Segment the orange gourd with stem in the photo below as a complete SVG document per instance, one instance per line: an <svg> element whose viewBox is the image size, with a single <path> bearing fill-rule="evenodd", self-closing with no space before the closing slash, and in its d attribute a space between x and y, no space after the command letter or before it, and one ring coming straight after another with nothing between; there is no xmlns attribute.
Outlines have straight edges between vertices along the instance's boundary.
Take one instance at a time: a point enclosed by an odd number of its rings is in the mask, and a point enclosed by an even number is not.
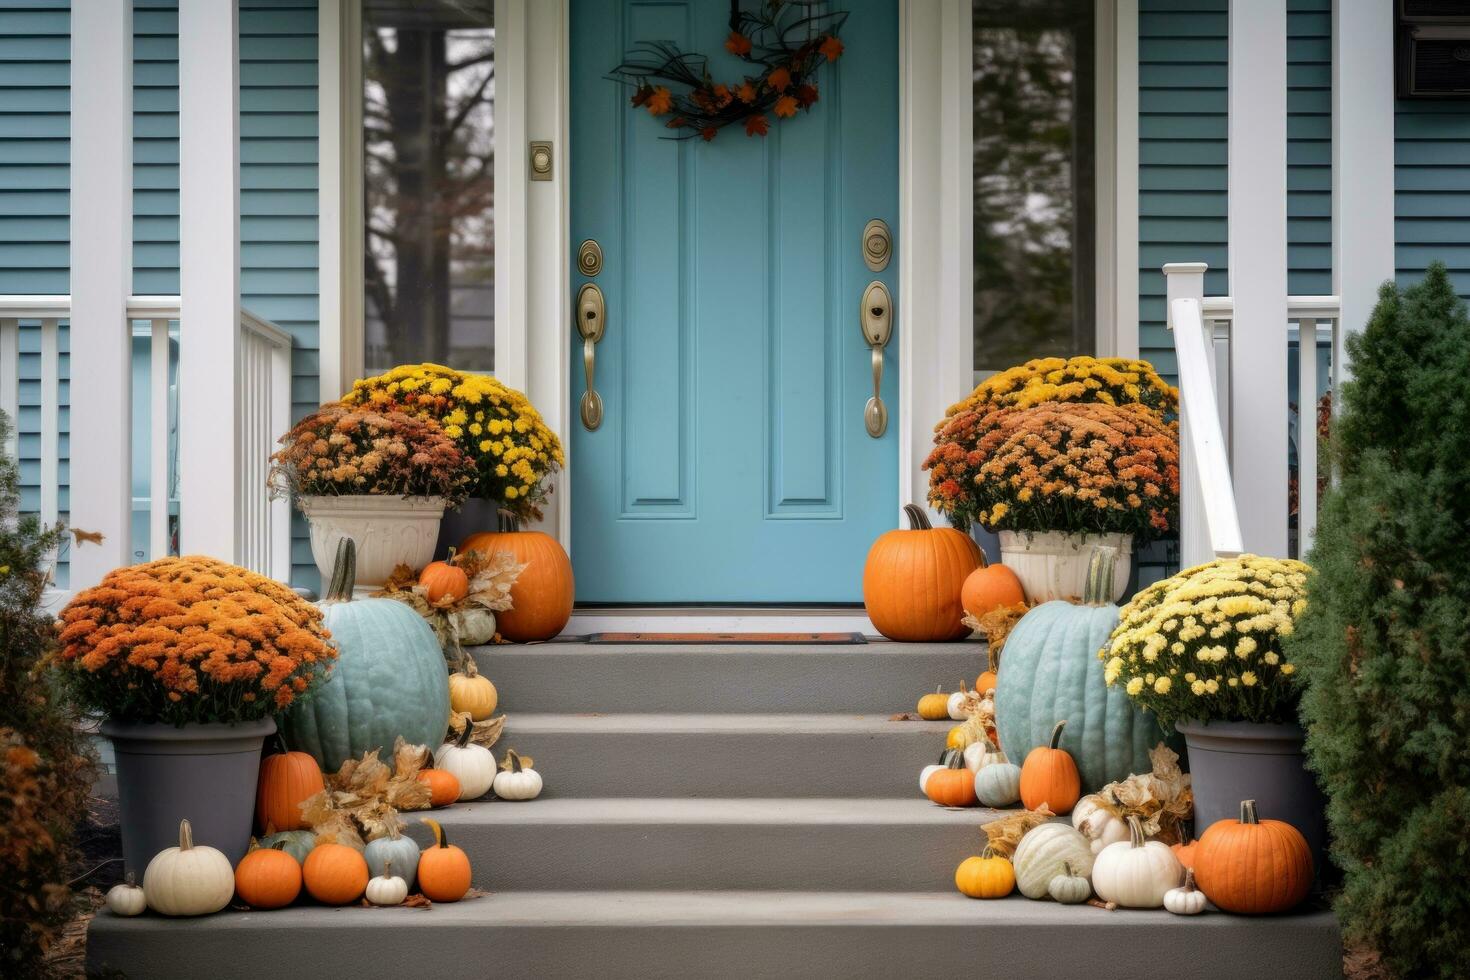
<svg viewBox="0 0 1470 980"><path fill-rule="evenodd" d="M863 573L863 596L867 614L880 633L892 640L918 642L950 641L966 637L970 630L961 623L964 612L959 596L966 577L982 563L980 549L970 537L952 528L933 528L925 511L913 504L903 506L911 527L887 531L878 538L869 551Z"/></svg>
<svg viewBox="0 0 1470 980"><path fill-rule="evenodd" d="M418 584L425 587L427 600L431 604L435 604L446 598L451 602L459 602L468 596L469 582L466 573L456 564L455 549L451 548L446 560L432 562L423 569L418 578Z"/></svg>
<svg viewBox="0 0 1470 980"><path fill-rule="evenodd" d="M422 850L418 867L418 883L423 894L433 902L452 902L460 900L468 892L471 882L471 867L467 854L457 846L450 844L439 822L430 818L420 818L434 832L435 842Z"/></svg>
<svg viewBox="0 0 1470 980"><path fill-rule="evenodd" d="M255 817L257 832L290 831L310 828L301 815L300 803L325 788L322 774L314 758L305 752L285 750L278 734L275 740L280 751L266 756L261 763L258 780Z"/></svg>
<svg viewBox="0 0 1470 980"><path fill-rule="evenodd" d="M253 908L264 910L282 908L293 903L301 891L303 880L302 868L295 858L283 851L284 842L278 842L273 847L254 848L242 858L235 870L236 893L241 901Z"/></svg>
<svg viewBox="0 0 1470 980"><path fill-rule="evenodd" d="M1295 827L1283 821L1258 818L1255 800L1241 801L1239 820L1217 820L1198 840L1193 866L1197 885L1214 904L1225 911L1247 914L1269 914L1287 911L1301 903L1310 892L1314 871L1311 850L1304 837Z"/></svg>
<svg viewBox="0 0 1470 980"><path fill-rule="evenodd" d="M1027 809L1034 810L1045 804L1057 815L1067 815L1079 800L1081 789L1080 775L1075 762L1069 753L1058 747L1066 720L1056 722L1049 745L1033 748L1026 758L1021 769L1020 783L1021 801Z"/></svg>
<svg viewBox="0 0 1470 980"><path fill-rule="evenodd" d="M326 905L344 905L354 902L362 896L369 879L369 868L362 854L350 847L333 842L318 844L307 857L302 867L303 878L306 889L313 898Z"/></svg>

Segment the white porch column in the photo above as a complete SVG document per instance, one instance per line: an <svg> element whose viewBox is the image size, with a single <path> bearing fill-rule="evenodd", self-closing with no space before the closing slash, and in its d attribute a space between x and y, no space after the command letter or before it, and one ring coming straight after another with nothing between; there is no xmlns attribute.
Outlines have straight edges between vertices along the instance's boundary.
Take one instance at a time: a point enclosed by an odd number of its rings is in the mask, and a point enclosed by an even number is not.
<svg viewBox="0 0 1470 980"><path fill-rule="evenodd" d="M131 334L125 312L131 283L132 140L132 4L106 0L74 0L71 21L71 158L70 255L72 308L70 322L70 525L104 535L101 544L73 542L69 550L71 589L95 585L107 570L130 562L131 486Z"/></svg>
<svg viewBox="0 0 1470 980"><path fill-rule="evenodd" d="M236 0L188 0L179 10L180 182L180 222L181 302L179 367L179 461L181 554L202 553L233 562L239 555L238 531L241 503L237 496L239 424L236 390L240 348L238 45Z"/></svg>
<svg viewBox="0 0 1470 980"><path fill-rule="evenodd" d="M1333 386L1350 375L1342 342L1348 331L1362 331L1375 304L1378 286L1395 277L1394 177L1394 5L1374 0L1337 0L1333 7L1333 265L1334 291L1341 299L1341 318L1332 363Z"/></svg>
<svg viewBox="0 0 1470 980"><path fill-rule="evenodd" d="M1231 0L1229 18L1229 157L1228 196L1230 293L1234 301L1231 377L1251 386L1250 397L1232 397L1232 463L1245 548L1270 557L1287 554L1288 507L1287 486L1288 453L1287 352L1286 19L1285 0Z"/></svg>

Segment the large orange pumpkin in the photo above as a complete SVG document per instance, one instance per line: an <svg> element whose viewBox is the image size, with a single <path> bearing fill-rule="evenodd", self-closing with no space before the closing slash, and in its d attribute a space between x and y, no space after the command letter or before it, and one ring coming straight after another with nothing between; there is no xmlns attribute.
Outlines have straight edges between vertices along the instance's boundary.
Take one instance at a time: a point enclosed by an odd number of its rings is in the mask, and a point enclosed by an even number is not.
<svg viewBox="0 0 1470 980"><path fill-rule="evenodd" d="M256 808L256 822L258 834L309 829L300 812L300 803L325 788L322 774L314 758L305 752L295 751L285 751L265 756L261 763L258 780Z"/></svg>
<svg viewBox="0 0 1470 980"><path fill-rule="evenodd" d="M933 528L925 511L911 503L903 507L911 528L887 531L870 548L863 574L863 595L867 614L880 633L892 640L918 642L950 641L964 638L970 630L962 624L961 588L967 576L981 565L980 548L966 535L952 528Z"/></svg>
<svg viewBox="0 0 1470 980"><path fill-rule="evenodd" d="M311 851L301 869L306 889L313 898L326 905L344 905L354 902L362 896L369 879L369 868L363 855L351 847L336 843L319 844Z"/></svg>
<svg viewBox="0 0 1470 980"><path fill-rule="evenodd" d="M1058 747L1066 720L1056 723L1048 746L1038 746L1030 751L1021 767L1020 790L1023 805L1030 810L1037 810L1044 802L1054 814L1063 815L1070 813L1080 797L1081 783L1080 774L1075 761L1067 751Z"/></svg>
<svg viewBox="0 0 1470 980"><path fill-rule="evenodd" d="M1291 825L1282 821L1258 818L1255 801L1247 800L1241 803L1239 820L1221 820L1214 823L1199 839L1193 862L1196 883L1212 903L1226 911L1247 914L1268 914L1287 911L1301 903L1310 892L1314 871L1311 851L1303 835Z"/></svg>
<svg viewBox="0 0 1470 980"><path fill-rule="evenodd" d="M525 642L551 639L561 632L571 616L575 592L573 570L566 552L558 542L544 533L536 531L479 532L465 539L460 545L459 552L478 551L485 555L507 551L519 562L527 565L511 588L512 609L496 613L497 628L502 637L513 642Z"/></svg>
<svg viewBox="0 0 1470 980"><path fill-rule="evenodd" d="M419 575L418 584L425 587L427 599L432 605L447 597L451 602L458 602L468 597L469 583L466 573L455 564L455 550L451 548L446 561L435 561L426 566Z"/></svg>
<svg viewBox="0 0 1470 980"><path fill-rule="evenodd" d="M274 846L250 850L235 869L236 893L244 903L256 909L278 909L291 904L300 893L303 877L301 866L294 857L284 851L285 841L279 841Z"/></svg>
<svg viewBox="0 0 1470 980"><path fill-rule="evenodd" d="M961 600L964 611L977 620L995 609L1013 606L1025 603L1025 595L1020 580L1012 570L1003 564L990 564L982 550L980 554L980 566L968 575L962 586Z"/></svg>

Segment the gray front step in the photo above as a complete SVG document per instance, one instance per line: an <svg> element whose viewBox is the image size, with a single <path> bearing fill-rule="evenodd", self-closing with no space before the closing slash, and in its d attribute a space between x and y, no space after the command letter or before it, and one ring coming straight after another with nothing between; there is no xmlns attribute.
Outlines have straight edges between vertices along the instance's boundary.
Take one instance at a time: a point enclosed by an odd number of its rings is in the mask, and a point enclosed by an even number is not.
<svg viewBox="0 0 1470 980"><path fill-rule="evenodd" d="M912 644L877 641L856 645L760 645L740 646L608 645L564 642L480 647L472 651L479 669L497 685L502 709L510 713L816 713L838 711L867 714L913 712L918 698L938 686L952 692L962 678L971 685L986 664L984 643Z"/></svg>
<svg viewBox="0 0 1470 980"><path fill-rule="evenodd" d="M507 728L497 749L509 746L533 757L546 782L545 798L646 797L863 797L916 798L918 772L936 760L951 722L890 721L887 715L634 714L550 715L508 713Z"/></svg>
<svg viewBox="0 0 1470 980"><path fill-rule="evenodd" d="M1113 911L1024 900L970 901L955 893L661 892L504 892L430 910L297 907L276 912L226 913L195 920L167 920L150 915L126 920L101 911L89 926L87 974L122 973L135 980L270 976L276 980L321 980L328 977L541 978L711 978L1002 977L1006 980L1240 978L1323 980L1342 977L1342 951L1336 919L1325 910L1249 919L1216 913L1181 918L1162 911Z"/></svg>
<svg viewBox="0 0 1470 980"><path fill-rule="evenodd" d="M946 891L953 887L953 872L962 859L983 849L982 823L1006 813L981 808L947 809L918 798L906 800L842 799L543 799L530 802L487 801L462 804L436 813L450 839L470 855L476 886L489 890L645 890L662 889L852 891Z"/></svg>

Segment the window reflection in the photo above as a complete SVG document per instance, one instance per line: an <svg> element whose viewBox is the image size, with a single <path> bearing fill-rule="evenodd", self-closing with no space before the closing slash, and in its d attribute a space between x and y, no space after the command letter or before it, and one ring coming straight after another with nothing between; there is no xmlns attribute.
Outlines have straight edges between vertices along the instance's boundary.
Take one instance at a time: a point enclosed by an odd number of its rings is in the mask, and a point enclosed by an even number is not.
<svg viewBox="0 0 1470 980"><path fill-rule="evenodd" d="M494 370L494 48L493 3L488 0L365 0L363 14L365 242L365 365L371 373L402 363L433 361L468 370Z"/></svg>

